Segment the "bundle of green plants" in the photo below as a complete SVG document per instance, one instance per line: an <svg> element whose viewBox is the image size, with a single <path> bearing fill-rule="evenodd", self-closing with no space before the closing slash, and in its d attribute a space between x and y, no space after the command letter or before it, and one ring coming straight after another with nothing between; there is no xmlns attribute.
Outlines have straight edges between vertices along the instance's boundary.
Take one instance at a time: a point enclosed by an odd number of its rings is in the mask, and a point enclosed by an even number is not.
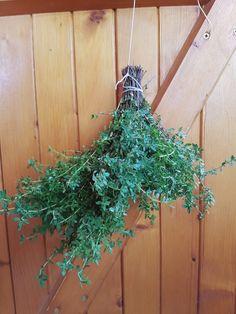
<svg viewBox="0 0 236 314"><path fill-rule="evenodd" d="M228 164L232 164L235 160L234 156L222 163L218 168L207 171L201 156L201 149L195 144L185 143L182 130L175 132L171 129L164 129L159 118L155 118L151 113L150 106L144 98L140 86L143 75L142 67L128 67L123 70L124 80L124 93L118 107L112 114L112 121L90 148L82 152L76 152L71 156L61 153L57 154L58 159L54 166L45 166L34 160L29 160L29 165L37 174L37 180L27 177L23 177L18 181L17 192L14 196L10 196L4 191L0 191L0 203L4 214L13 215L20 232L25 224L30 224L32 218L37 218L37 224L33 225L31 233L26 235L21 235L21 239L32 239L40 235L59 233L60 239L60 245L55 249L39 271L38 279L42 286L47 279L46 267L58 254L62 259L56 263L60 268L62 275L75 268L79 279L83 283L88 283L89 279L84 274L84 269L91 263L99 263L102 251L107 250L111 253L114 246L121 245L123 237L132 236L133 231L125 228L125 221L131 202L137 203L137 210L145 212L145 216L153 222L155 218L155 211L159 210L160 204L165 203L170 204L179 198L183 198L183 206L189 213L195 208L202 219L214 202L214 197L211 191L204 183L206 175L215 174ZM113 234L120 235L119 240L113 241ZM199 212L199 202L205 205L203 210Z"/></svg>

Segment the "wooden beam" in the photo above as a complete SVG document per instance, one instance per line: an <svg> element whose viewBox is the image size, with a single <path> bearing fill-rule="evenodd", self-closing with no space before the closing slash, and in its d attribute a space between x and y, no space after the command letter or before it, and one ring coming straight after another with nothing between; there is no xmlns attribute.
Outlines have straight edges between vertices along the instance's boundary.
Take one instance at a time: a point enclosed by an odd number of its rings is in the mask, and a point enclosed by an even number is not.
<svg viewBox="0 0 236 314"><path fill-rule="evenodd" d="M9 0L7 1L0 1L0 16L12 15L27 14L39 13L54 12L71 11L80 10L101 10L105 9L128 8L133 6L133 0L68 0L40 0L42 1L34 0ZM165 6L188 5L196 5L198 0L137 0L137 7ZM206 4L210 0L201 0L201 5Z"/></svg>
<svg viewBox="0 0 236 314"><path fill-rule="evenodd" d="M161 82L161 86L152 104L152 108L154 112L155 111L160 102L162 98L166 92L170 84L182 63L190 48L193 44L194 40L196 37L205 20L205 17L201 13L186 39L178 53L165 78L163 82ZM205 5L204 10L206 14L208 14L211 8L215 1L216 0L211 0Z"/></svg>
<svg viewBox="0 0 236 314"><path fill-rule="evenodd" d="M169 86L166 92L160 91L153 103L157 106L156 113L161 115L164 127L182 128L188 132L195 119L204 106L215 87L236 49L235 21L236 19L236 4L235 0L216 0L209 14L209 18L212 24L212 34L208 40L204 39L204 34L209 28L207 21L205 21L187 53L185 58L171 82L169 82Z"/></svg>

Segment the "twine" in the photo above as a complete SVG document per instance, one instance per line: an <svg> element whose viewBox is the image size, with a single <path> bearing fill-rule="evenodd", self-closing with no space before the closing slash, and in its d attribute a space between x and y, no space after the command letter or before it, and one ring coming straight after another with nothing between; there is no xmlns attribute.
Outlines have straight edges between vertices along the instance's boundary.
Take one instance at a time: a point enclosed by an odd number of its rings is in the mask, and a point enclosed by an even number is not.
<svg viewBox="0 0 236 314"><path fill-rule="evenodd" d="M200 0L197 0L198 7L200 11L201 11L208 23L209 27L209 30L205 33L208 33L210 35L212 34L213 26L211 21L205 12L203 8L200 3Z"/></svg>
<svg viewBox="0 0 236 314"><path fill-rule="evenodd" d="M143 89L139 82L129 73L129 68L131 57L132 47L133 41L134 25L136 6L136 0L134 0L133 3L132 17L130 35L129 44L128 63L128 67L127 72L123 78L117 82L115 86L115 90L117 90L118 85L122 83L123 83L123 93L126 93L130 91L134 91L141 92L143 95ZM125 86L125 82L128 77L129 77L134 81L135 81L138 86L139 87L129 86Z"/></svg>

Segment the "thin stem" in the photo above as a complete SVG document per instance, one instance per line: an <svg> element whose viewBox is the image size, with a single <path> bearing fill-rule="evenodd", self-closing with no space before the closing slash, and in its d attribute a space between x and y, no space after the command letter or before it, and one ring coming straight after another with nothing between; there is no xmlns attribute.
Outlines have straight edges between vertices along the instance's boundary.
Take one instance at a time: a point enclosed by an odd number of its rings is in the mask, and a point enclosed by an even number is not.
<svg viewBox="0 0 236 314"><path fill-rule="evenodd" d="M45 262L41 267L41 269L44 269L52 260L58 253L58 249L55 249L57 250L53 250L55 251L49 256Z"/></svg>
<svg viewBox="0 0 236 314"><path fill-rule="evenodd" d="M150 194L149 196L145 190L144 190L139 186L140 189L148 198L154 202L156 202L160 204L161 204L160 200L157 199L150 196Z"/></svg>
<svg viewBox="0 0 236 314"><path fill-rule="evenodd" d="M171 153L164 155L160 155L159 158L168 157L172 155L173 155L176 150L174 149Z"/></svg>
<svg viewBox="0 0 236 314"><path fill-rule="evenodd" d="M26 212L31 213L37 213L45 211L48 209L55 207L59 204L63 202L66 198L65 196L60 202L49 206L43 208L39 210L35 209L37 210L26 210ZM12 211L16 209L15 207L11 207L13 208L9 208L6 210L0 210L0 213L6 213L10 211Z"/></svg>
<svg viewBox="0 0 236 314"><path fill-rule="evenodd" d="M61 221L60 220L60 224L65 223L67 221L79 212L79 210L81 210L80 206L79 208L68 217ZM80 190L78 197L79 197L79 196L81 192L84 188L86 184L84 184Z"/></svg>
<svg viewBox="0 0 236 314"><path fill-rule="evenodd" d="M81 208L78 208L75 212L65 219L61 221L60 220L60 224L65 223L67 221L79 212L80 209L81 211Z"/></svg>
<svg viewBox="0 0 236 314"><path fill-rule="evenodd" d="M83 164L73 173L71 177L68 181L67 184L70 182L71 182L72 179L75 175L76 174L89 162L92 157L96 152L95 150L86 161L87 162L83 162L85 163Z"/></svg>

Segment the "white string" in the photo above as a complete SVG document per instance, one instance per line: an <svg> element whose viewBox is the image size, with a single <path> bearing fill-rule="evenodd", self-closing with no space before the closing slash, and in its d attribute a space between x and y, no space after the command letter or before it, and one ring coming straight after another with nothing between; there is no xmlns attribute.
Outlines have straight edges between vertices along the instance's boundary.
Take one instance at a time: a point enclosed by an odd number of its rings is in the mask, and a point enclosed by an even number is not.
<svg viewBox="0 0 236 314"><path fill-rule="evenodd" d="M117 90L118 85L122 83L129 75L129 67L128 70L126 74L125 73L125 77L124 75L123 78L121 80L117 81L116 85L115 86L115 90Z"/></svg>
<svg viewBox="0 0 236 314"><path fill-rule="evenodd" d="M134 80L138 86L139 87L131 86L126 86L124 87L126 90L129 89L140 91L143 93L143 91L142 87L138 81L131 75L130 75L129 71L129 67L127 71L127 72L123 78L116 83L116 88L117 90L117 86L129 77L132 78L133 82Z"/></svg>
<svg viewBox="0 0 236 314"><path fill-rule="evenodd" d="M132 17L130 34L129 45L128 64L127 72L123 77L123 78L116 83L115 88L117 90L118 85L122 83L123 83L124 90L123 93L125 93L129 91L138 91L142 93L143 95L143 90L141 85L139 83L129 72L129 68L131 57L132 47L133 41L134 25L136 6L136 0L134 0L133 3ZM133 79L131 80L134 80L138 86L139 87L129 86L125 86L124 88L124 84L126 80L129 77Z"/></svg>
<svg viewBox="0 0 236 314"><path fill-rule="evenodd" d="M135 18L136 4L136 0L134 0L133 3L132 19L131 26L130 37L129 50L128 61L128 65L130 64L131 54L132 48L133 38L134 22Z"/></svg>
<svg viewBox="0 0 236 314"><path fill-rule="evenodd" d="M132 86L125 86L124 89L123 94L130 91L137 91L143 93L143 89L141 88L136 87Z"/></svg>
<svg viewBox="0 0 236 314"><path fill-rule="evenodd" d="M209 25L209 32L211 35L213 27L212 24L211 20L209 18L203 9L200 3L200 0L197 0L198 6L200 10L204 16L207 21Z"/></svg>

